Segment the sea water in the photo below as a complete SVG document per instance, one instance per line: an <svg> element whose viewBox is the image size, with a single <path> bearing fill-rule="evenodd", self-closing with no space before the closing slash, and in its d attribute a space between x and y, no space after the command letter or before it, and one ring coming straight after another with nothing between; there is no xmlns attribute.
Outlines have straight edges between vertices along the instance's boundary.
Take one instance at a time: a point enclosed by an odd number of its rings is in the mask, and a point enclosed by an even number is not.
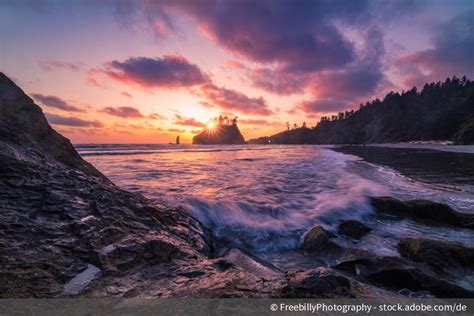
<svg viewBox="0 0 474 316"><path fill-rule="evenodd" d="M329 146L244 145L240 146L152 145L77 145L80 154L118 185L127 190L141 193L151 199L169 206L180 207L198 219L211 230L217 239L256 255L270 257L298 248L303 235L313 226L320 225L336 233L339 222L348 219L355 219L363 222L372 228L371 233L358 242L340 235L335 241L343 245L369 250L380 255L398 255L396 245L401 238L419 237L448 240L472 246L473 235L472 230L421 225L408 219L393 219L374 216L374 211L369 202L370 196L390 196L401 199L425 199L446 203L460 211L471 213L474 209L474 193L472 187L455 185L439 185L436 181L422 182L406 177L387 167L368 163L357 157L336 152Z"/></svg>

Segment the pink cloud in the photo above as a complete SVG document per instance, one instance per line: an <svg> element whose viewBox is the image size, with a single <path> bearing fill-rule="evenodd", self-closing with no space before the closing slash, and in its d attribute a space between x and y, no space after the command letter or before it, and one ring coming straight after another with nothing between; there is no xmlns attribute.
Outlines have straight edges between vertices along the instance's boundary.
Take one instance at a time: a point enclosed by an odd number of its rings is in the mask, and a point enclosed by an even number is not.
<svg viewBox="0 0 474 316"><path fill-rule="evenodd" d="M205 124L196 120L197 119L186 117L184 117L180 115L176 114L174 124L184 126L201 127L205 126Z"/></svg>
<svg viewBox="0 0 474 316"><path fill-rule="evenodd" d="M206 102L226 110L230 110L240 112L245 114L262 115L271 115L272 113L265 100L261 97L255 98L249 97L238 91L217 86L213 84L206 84L201 87L201 94L207 99Z"/></svg>
<svg viewBox="0 0 474 316"><path fill-rule="evenodd" d="M281 122L271 121L260 119L240 119L238 122L241 124L246 125L250 125L269 126L278 126L283 125Z"/></svg>
<svg viewBox="0 0 474 316"><path fill-rule="evenodd" d="M183 133L186 131L183 129L171 128L166 131L179 133Z"/></svg>

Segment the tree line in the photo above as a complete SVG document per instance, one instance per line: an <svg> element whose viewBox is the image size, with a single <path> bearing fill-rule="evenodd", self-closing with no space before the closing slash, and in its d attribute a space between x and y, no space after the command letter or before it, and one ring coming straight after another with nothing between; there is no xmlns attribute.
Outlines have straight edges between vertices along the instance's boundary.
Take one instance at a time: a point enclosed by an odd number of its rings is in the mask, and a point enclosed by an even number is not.
<svg viewBox="0 0 474 316"><path fill-rule="evenodd" d="M286 122L286 131L269 137L262 138L262 142L266 143L270 138L272 143L313 143L317 144L340 143L399 142L418 140L454 140L460 143L469 143L474 123L474 83L464 76L460 78L454 76L443 81L426 83L420 91L415 87L401 93L392 91L386 94L382 101L378 98L360 105L357 110L349 110L328 116L323 116L315 126L308 128L305 123L300 126L293 124L293 129L290 129L290 124ZM258 139L253 141L258 143Z"/></svg>

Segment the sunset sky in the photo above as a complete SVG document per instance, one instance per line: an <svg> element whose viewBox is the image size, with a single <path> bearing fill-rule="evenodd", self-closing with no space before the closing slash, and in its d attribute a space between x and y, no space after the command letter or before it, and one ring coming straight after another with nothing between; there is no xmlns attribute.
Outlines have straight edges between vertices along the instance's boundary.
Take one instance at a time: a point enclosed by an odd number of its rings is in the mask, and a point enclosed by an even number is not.
<svg viewBox="0 0 474 316"><path fill-rule="evenodd" d="M474 77L474 0L455 0L331 1L228 0L202 1L18 1L0 0L0 70L10 77L41 106L51 124L75 143L168 143L180 135L183 142L189 142L209 119L222 113L238 116L240 128L246 139L272 134L284 130L284 122L315 125L323 115L358 107L361 102L384 96L387 91L421 87L425 82L442 80L451 75Z"/></svg>

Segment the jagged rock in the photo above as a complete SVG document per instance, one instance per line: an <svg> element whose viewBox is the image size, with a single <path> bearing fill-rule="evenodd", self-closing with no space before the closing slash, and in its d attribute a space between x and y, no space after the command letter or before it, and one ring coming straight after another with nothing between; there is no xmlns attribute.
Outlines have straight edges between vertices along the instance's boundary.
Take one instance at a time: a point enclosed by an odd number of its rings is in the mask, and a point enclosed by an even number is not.
<svg viewBox="0 0 474 316"><path fill-rule="evenodd" d="M348 297L355 297L355 295L351 289L351 283L350 279L336 272L321 266L320 268L304 271L291 270L286 273L288 284L281 289L281 296L292 298L319 297L327 298Z"/></svg>
<svg viewBox="0 0 474 316"><path fill-rule="evenodd" d="M174 265L175 261L186 260L188 265L201 266L210 254L213 245L208 231L196 220L179 210L166 208L151 202L140 195L124 191L114 185L91 165L82 159L68 140L54 131L49 125L40 108L9 79L4 74L0 74L0 224L0 297L51 297L67 295L81 295L83 291L99 291L124 278L134 269L146 269L147 265ZM91 265L102 272L93 271L94 280L87 289L68 286L83 278ZM141 280L136 280L129 285L137 288ZM179 266L177 272L167 278L179 277Z"/></svg>
<svg viewBox="0 0 474 316"><path fill-rule="evenodd" d="M31 98L30 98L4 74L0 72L0 140L10 141L24 147L17 148L16 155L25 158L23 150L36 145L38 149L29 148L40 154L45 155L68 166L82 171L87 174L100 177L105 178L102 174L95 169L92 165L82 159L76 151L68 139L59 134L51 128L42 112L40 107L34 104ZM2 151L14 149L1 146ZM30 155L35 153L29 152Z"/></svg>
<svg viewBox="0 0 474 316"><path fill-rule="evenodd" d="M413 291L419 291L426 290L434 294L439 297L446 298L474 298L474 292L468 290L454 284L424 273L420 269L401 267L392 267L394 268L379 269L375 272L368 275L368 280L396 290L403 288L408 288Z"/></svg>
<svg viewBox="0 0 474 316"><path fill-rule="evenodd" d="M418 238L408 238L400 241L398 245L398 249L401 255L416 262L423 262L442 270L448 268L470 268L474 267L474 248L471 248L451 242Z"/></svg>
<svg viewBox="0 0 474 316"><path fill-rule="evenodd" d="M354 220L349 220L342 222L338 227L339 232L344 235L357 239L359 239L363 237L371 231L371 228L368 227L362 223L358 221Z"/></svg>
<svg viewBox="0 0 474 316"><path fill-rule="evenodd" d="M331 234L325 230L322 226L316 226L309 230L306 234L303 241L302 248L307 251L326 251L339 250L342 248L339 246L330 239Z"/></svg>
<svg viewBox="0 0 474 316"><path fill-rule="evenodd" d="M244 138L241 133L237 125L218 125L212 129L206 129L199 134L193 137L193 144L211 145L222 144L244 144L245 142Z"/></svg>
<svg viewBox="0 0 474 316"><path fill-rule="evenodd" d="M412 291L428 291L439 297L452 298L469 298L474 297L474 292L445 280L433 272L413 265L404 259L396 257L377 257L373 256L340 263L335 268L355 275L357 279L393 290L398 291L402 289L408 289Z"/></svg>
<svg viewBox="0 0 474 316"><path fill-rule="evenodd" d="M104 247L98 251L98 256L102 267L108 271L108 272L125 271L143 262L152 261L157 263L170 261L174 258L185 257L187 254L181 253L178 248L165 238L158 236L151 236L147 239L126 237L122 240Z"/></svg>
<svg viewBox="0 0 474 316"><path fill-rule="evenodd" d="M418 200L402 201L389 197L375 197L371 199L371 203L378 212L403 217L407 217L416 220L439 225L450 225L454 226L474 229L474 214L461 213L454 210L449 206L445 204L424 200Z"/></svg>

